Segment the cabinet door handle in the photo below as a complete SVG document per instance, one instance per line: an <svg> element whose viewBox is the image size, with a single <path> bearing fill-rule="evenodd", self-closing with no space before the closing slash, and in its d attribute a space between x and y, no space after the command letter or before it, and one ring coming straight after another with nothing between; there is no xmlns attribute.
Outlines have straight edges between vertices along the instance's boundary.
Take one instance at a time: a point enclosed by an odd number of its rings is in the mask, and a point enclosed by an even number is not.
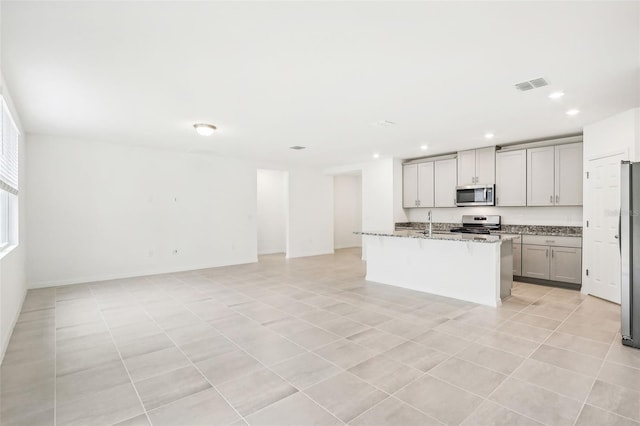
<svg viewBox="0 0 640 426"><path fill-rule="evenodd" d="M556 204L560 203L559 202L559 195L556 195Z"/></svg>
<svg viewBox="0 0 640 426"><path fill-rule="evenodd" d="M553 259L554 255L554 251L555 250L551 249L551 256Z"/></svg>
<svg viewBox="0 0 640 426"><path fill-rule="evenodd" d="M553 203L553 195L551 195L550 198L550 203Z"/></svg>
<svg viewBox="0 0 640 426"><path fill-rule="evenodd" d="M546 251L546 257L550 256L549 255L549 249L546 249L545 253Z"/></svg>

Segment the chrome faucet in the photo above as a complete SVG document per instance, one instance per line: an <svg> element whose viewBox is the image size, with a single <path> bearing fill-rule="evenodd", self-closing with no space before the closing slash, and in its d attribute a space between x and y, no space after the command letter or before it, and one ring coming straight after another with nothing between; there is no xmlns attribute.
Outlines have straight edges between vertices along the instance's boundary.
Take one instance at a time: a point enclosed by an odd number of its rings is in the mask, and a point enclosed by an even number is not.
<svg viewBox="0 0 640 426"><path fill-rule="evenodd" d="M429 237L433 236L432 235L432 212L430 209L428 212L429 231Z"/></svg>

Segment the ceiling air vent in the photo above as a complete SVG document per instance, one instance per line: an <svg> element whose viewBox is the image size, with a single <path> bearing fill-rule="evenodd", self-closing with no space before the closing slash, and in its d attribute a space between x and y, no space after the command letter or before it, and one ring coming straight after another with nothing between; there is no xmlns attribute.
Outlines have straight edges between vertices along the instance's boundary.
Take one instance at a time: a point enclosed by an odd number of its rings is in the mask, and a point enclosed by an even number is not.
<svg viewBox="0 0 640 426"><path fill-rule="evenodd" d="M538 78L531 80L522 82L515 84L515 88L520 91L526 91L546 86L549 84L544 78Z"/></svg>
<svg viewBox="0 0 640 426"><path fill-rule="evenodd" d="M297 146L291 146L290 149L295 150L302 150L307 148L303 146L299 146L295 145Z"/></svg>

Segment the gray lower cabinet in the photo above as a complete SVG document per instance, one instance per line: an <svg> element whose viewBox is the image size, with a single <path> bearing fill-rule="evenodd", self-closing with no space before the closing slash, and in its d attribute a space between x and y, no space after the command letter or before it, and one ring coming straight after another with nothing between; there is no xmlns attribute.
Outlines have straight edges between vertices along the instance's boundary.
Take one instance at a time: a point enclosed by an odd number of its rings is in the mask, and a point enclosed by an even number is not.
<svg viewBox="0 0 640 426"><path fill-rule="evenodd" d="M513 243L513 276L522 276L522 243Z"/></svg>
<svg viewBox="0 0 640 426"><path fill-rule="evenodd" d="M551 249L550 275L550 279L556 281L578 284L581 284L581 249L577 248L563 247L552 247Z"/></svg>
<svg viewBox="0 0 640 426"><path fill-rule="evenodd" d="M554 237L528 236L524 239L533 242L539 242L545 244L522 244L522 272L521 276L546 280L576 284L581 284L581 279L582 275L581 271L582 251L580 247L581 239L574 237ZM555 244L562 244L573 245L573 247L555 246Z"/></svg>
<svg viewBox="0 0 640 426"><path fill-rule="evenodd" d="M550 265L549 256L550 248L547 246L523 244L522 247L522 276L547 280L550 280Z"/></svg>

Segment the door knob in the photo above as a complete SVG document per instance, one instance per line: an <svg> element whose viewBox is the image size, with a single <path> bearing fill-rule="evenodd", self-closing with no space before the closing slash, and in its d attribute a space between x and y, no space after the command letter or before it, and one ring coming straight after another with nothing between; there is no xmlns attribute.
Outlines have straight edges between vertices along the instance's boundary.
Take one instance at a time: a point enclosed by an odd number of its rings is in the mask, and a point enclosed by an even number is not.
<svg viewBox="0 0 640 426"><path fill-rule="evenodd" d="M614 235L615 240L616 239L619 239L619 235Z"/></svg>

